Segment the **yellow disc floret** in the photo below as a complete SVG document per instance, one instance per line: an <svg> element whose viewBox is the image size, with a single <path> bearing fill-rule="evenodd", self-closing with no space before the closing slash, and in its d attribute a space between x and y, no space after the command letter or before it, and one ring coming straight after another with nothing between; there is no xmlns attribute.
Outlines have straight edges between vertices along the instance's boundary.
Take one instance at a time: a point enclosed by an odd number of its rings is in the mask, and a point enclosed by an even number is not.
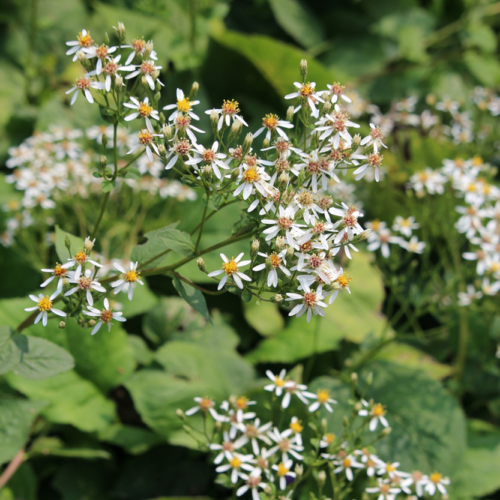
<svg viewBox="0 0 500 500"><path fill-rule="evenodd" d="M307 84L303 84L299 90L301 97L306 98L307 98L313 95L314 93L314 87L309 83L305 83Z"/></svg>
<svg viewBox="0 0 500 500"><path fill-rule="evenodd" d="M290 423L289 428L295 433L299 433L303 431L303 426L300 424L303 423L299 420L298 419L297 421Z"/></svg>
<svg viewBox="0 0 500 500"><path fill-rule="evenodd" d="M226 100L223 101L222 110L223 114L228 115L232 115L236 114L240 111L239 108L239 103L233 99L233 100L230 101Z"/></svg>
<svg viewBox="0 0 500 500"><path fill-rule="evenodd" d="M263 119L263 126L268 129L273 130L277 127L279 119L277 115L273 114L266 114L264 118Z"/></svg>
<svg viewBox="0 0 500 500"><path fill-rule="evenodd" d="M189 98L185 97L181 100L178 100L177 103L177 109L182 112L188 112L191 108L191 106Z"/></svg>
<svg viewBox="0 0 500 500"><path fill-rule="evenodd" d="M317 400L322 404L324 404L328 402L329 396L329 392L325 389L319 389L317 392Z"/></svg>
<svg viewBox="0 0 500 500"><path fill-rule="evenodd" d="M139 277L140 273L139 273L134 270L129 270L125 275L124 277L127 282L132 283L137 281Z"/></svg>
<svg viewBox="0 0 500 500"><path fill-rule="evenodd" d="M337 280L336 280L339 285L343 288L347 287L352 279L353 278L349 278L344 274L340 274L342 275L338 276Z"/></svg>
<svg viewBox="0 0 500 500"><path fill-rule="evenodd" d="M227 262L222 263L222 268L226 274L230 276L234 274L238 271L238 266L234 259L232 259Z"/></svg>
<svg viewBox="0 0 500 500"><path fill-rule="evenodd" d="M281 462L278 467L278 471L277 472L278 476L282 477L287 475L286 474L289 472L289 469Z"/></svg>
<svg viewBox="0 0 500 500"><path fill-rule="evenodd" d="M371 411L371 414L375 417L379 417L384 415L385 414L385 410L383 406L379 403L375 403Z"/></svg>
<svg viewBox="0 0 500 500"><path fill-rule="evenodd" d="M438 473L439 472L433 472L429 477L430 481L436 484L440 482L442 478L442 474Z"/></svg>
<svg viewBox="0 0 500 500"><path fill-rule="evenodd" d="M145 102L141 102L139 105L138 111L141 116L144 117L148 117L151 113L153 110L154 109Z"/></svg>
<svg viewBox="0 0 500 500"><path fill-rule="evenodd" d="M240 396L240 397L236 399L235 405L237 409L242 409L242 410L247 408L249 400L244 396Z"/></svg>
<svg viewBox="0 0 500 500"><path fill-rule="evenodd" d="M252 168L251 168L244 171L243 176L244 181L248 183L252 183L257 181L260 179L260 175L256 169Z"/></svg>
<svg viewBox="0 0 500 500"><path fill-rule="evenodd" d="M237 469L239 469L242 463L240 459L234 456L230 462L231 467Z"/></svg>
<svg viewBox="0 0 500 500"><path fill-rule="evenodd" d="M48 296L43 296L45 297L40 298L38 302L38 307L40 311L50 311L52 307L52 302L49 298Z"/></svg>
<svg viewBox="0 0 500 500"><path fill-rule="evenodd" d="M87 48L91 46L93 42L89 32L87 32L84 36L81 31L77 37L77 39L81 47L83 47Z"/></svg>

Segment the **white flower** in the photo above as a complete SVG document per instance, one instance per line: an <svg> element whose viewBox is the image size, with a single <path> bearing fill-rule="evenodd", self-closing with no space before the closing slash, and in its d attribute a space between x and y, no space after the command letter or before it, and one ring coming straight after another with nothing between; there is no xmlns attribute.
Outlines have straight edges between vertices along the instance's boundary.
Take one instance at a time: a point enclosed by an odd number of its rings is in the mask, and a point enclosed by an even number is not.
<svg viewBox="0 0 500 500"><path fill-rule="evenodd" d="M401 239L399 243L401 247L408 251L408 252L422 254L426 246L426 242L419 242L417 236L412 236L412 237L409 242Z"/></svg>
<svg viewBox="0 0 500 500"><path fill-rule="evenodd" d="M379 493L378 500L394 500L396 496L401 490L400 488L395 488L391 487L391 484L389 480L383 480L379 478L378 481L378 485L375 487L366 488L366 493Z"/></svg>
<svg viewBox="0 0 500 500"><path fill-rule="evenodd" d="M391 463L392 462L383 463L385 462L380 462L378 473L378 475L382 475L387 474L390 479L394 479L396 476L400 478L405 478L410 476L410 474L405 472L399 471L397 469L401 463L397 462Z"/></svg>
<svg viewBox="0 0 500 500"><path fill-rule="evenodd" d="M286 477L288 476L292 478L296 478L296 474L291 470L293 464L292 460L286 460L276 465L272 465L272 469L276 471L279 478L279 484L281 490L285 490L287 486L287 482Z"/></svg>
<svg viewBox="0 0 500 500"><path fill-rule="evenodd" d="M147 128L151 133L155 133L150 120L150 116L153 120L159 121L158 111L154 109L149 105L149 101L148 97L145 97L143 102L139 102L139 100L131 96L130 99L133 103L124 103L125 107L136 110L136 111L130 114L125 117L125 121L129 121L133 120L138 117L144 118L146 123Z"/></svg>
<svg viewBox="0 0 500 500"><path fill-rule="evenodd" d="M370 123L371 130L370 134L361 140L360 145L368 147L373 144L373 149L376 154L380 145L386 148L388 147L382 142L383 134L380 128L372 123Z"/></svg>
<svg viewBox="0 0 500 500"><path fill-rule="evenodd" d="M95 261L90 259L88 254L84 251L78 251L72 258L68 259L68 263L71 263L73 266L75 262L78 264L77 268L72 277L76 279L80 276L82 269L88 262L98 267L103 267L99 263Z"/></svg>
<svg viewBox="0 0 500 500"><path fill-rule="evenodd" d="M276 237L280 232L284 232L287 243L293 247L298 246L294 238L295 237L301 236L305 233L299 228L304 226L296 223L293 220L295 214L293 208L289 207L285 208L280 205L279 208L279 216L275 219L262 219L261 223L266 224L271 226L263 231L266 236L266 242Z"/></svg>
<svg viewBox="0 0 500 500"><path fill-rule="evenodd" d="M144 284L140 278L140 274L137 270L138 262L130 262L129 269L128 271L118 263L113 264L116 269L123 275L118 280L111 283L111 287L115 289L113 294L117 294L122 291L128 291L128 296L129 300L133 300L133 290L137 283L141 285Z"/></svg>
<svg viewBox="0 0 500 500"><path fill-rule="evenodd" d="M334 242L336 245L342 241L344 234L347 234L349 242L356 235L362 233L363 229L358 221L358 217L362 217L363 215L356 207L350 207L343 202L339 206L342 208L331 207L328 211L332 214L342 218L334 224L332 230L341 227L340 231L335 235Z"/></svg>
<svg viewBox="0 0 500 500"><path fill-rule="evenodd" d="M245 445L249 441L243 436L238 439L239 440L234 441L231 439L228 432L224 431L223 436L222 444L214 443L210 444L209 447L211 450L220 452L214 460L214 463L217 464L221 463L225 456L229 460L232 452L240 448Z"/></svg>
<svg viewBox="0 0 500 500"><path fill-rule="evenodd" d="M375 403L369 411L366 409L361 409L358 413L359 416L366 417L370 417L370 422L369 427L370 431L375 431L377 427L379 420L383 427L389 427L389 425L384 415L385 415L386 411L383 405L379 403ZM369 408L369 403L362 399L362 405Z"/></svg>
<svg viewBox="0 0 500 500"><path fill-rule="evenodd" d="M41 319L43 326L47 326L48 316L48 312L51 312L59 316L64 317L66 316L66 313L58 309L53 308L53 299L59 294L60 290L56 290L51 296L45 296L41 294L37 297L34 295L29 295L30 299L37 303L37 305L33 307L25 308L25 311L29 312L33 311L38 310L40 311L35 320L33 324L37 324Z"/></svg>
<svg viewBox="0 0 500 500"><path fill-rule="evenodd" d="M179 113L184 113L188 115L195 120L199 120L199 118L196 114L191 111L192 106L196 105L200 103L198 100L192 101L187 97L186 97L181 89L177 88L176 95L177 99L177 103L168 105L163 107L164 110L176 109L169 117L168 120L170 121L174 121Z"/></svg>
<svg viewBox="0 0 500 500"><path fill-rule="evenodd" d="M210 110L205 111L206 114L211 115L214 110L217 114L221 114L220 118L219 118L217 127L220 131L224 122L228 128L231 123L231 117L234 121L238 120L244 125L248 127L248 125L244 119L239 115L239 103L234 100L229 101L224 99L223 103L222 108Z"/></svg>
<svg viewBox="0 0 500 500"><path fill-rule="evenodd" d="M393 231L398 231L405 236L409 238L412 236L412 230L420 228L420 224L415 222L415 217L411 216L406 219L400 216L396 216L395 221L392 227Z"/></svg>
<svg viewBox="0 0 500 500"><path fill-rule="evenodd" d="M253 192L254 188L263 196L266 197L270 194L270 190L266 181L270 181L270 176L265 171L263 167L255 166L243 165L243 170L238 179L239 184L233 193L235 197L242 193L243 199L247 200Z"/></svg>
<svg viewBox="0 0 500 500"><path fill-rule="evenodd" d="M162 68L161 66L156 66L153 60L144 60L141 64L137 65L133 65L125 66L120 69L123 71L132 71L124 79L130 79L136 76L140 75L144 76L151 90L155 91L155 81L158 81L163 87L163 83L158 79L159 73Z"/></svg>
<svg viewBox="0 0 500 500"><path fill-rule="evenodd" d="M496 281L495 283L490 284L490 282L489 278L483 278L483 280L481 286L482 290L485 296L486 295L495 296L498 292L500 289L500 281Z"/></svg>
<svg viewBox="0 0 500 500"><path fill-rule="evenodd" d="M39 286L45 287L55 279L58 278L57 289L59 292L61 291L64 283L64 280L67 279L68 269L74 266L75 262L68 262L65 264L58 264L52 269L41 269L42 272L49 272L53 274Z"/></svg>
<svg viewBox="0 0 500 500"><path fill-rule="evenodd" d="M271 445L271 442L267 435L268 430L272 427L272 421L260 426L260 419L255 419L254 423L249 423L245 424L241 430L244 432L243 437L245 437L251 442L253 453L257 456L260 452L258 440L262 441L268 445Z"/></svg>
<svg viewBox="0 0 500 500"><path fill-rule="evenodd" d="M113 319L120 322L124 322L127 320L121 316L124 314L121 312L116 312L110 309L108 298L104 298L104 309L102 310L89 306L87 311L83 311L83 314L93 317L98 317L99 319L98 323L96 324L91 333L92 336L99 330L103 323L108 324L108 331L112 330L111 329L111 323Z"/></svg>
<svg viewBox="0 0 500 500"><path fill-rule="evenodd" d="M79 34L76 41L70 41L66 42L66 46L72 47L66 51L66 55L70 55L74 54L73 61L76 61L78 56L77 55L78 51L81 50L86 49L91 47L93 43L90 33L83 29Z"/></svg>
<svg viewBox="0 0 500 500"><path fill-rule="evenodd" d="M78 285L73 288L67 291L63 296L69 296L80 290L85 291L87 301L89 306L93 306L93 298L91 292L93 290L101 293L105 293L106 289L95 279L92 278L92 272L90 269L86 269L83 275L79 276L70 277L69 282Z"/></svg>
<svg viewBox="0 0 500 500"><path fill-rule="evenodd" d="M275 392L276 396L281 396L286 383L285 379L286 373L286 369L282 369L279 375L275 375L269 370L266 371L266 375L273 383L265 386L264 385L264 390L268 391Z"/></svg>
<svg viewBox="0 0 500 500"><path fill-rule="evenodd" d="M84 94L88 102L92 104L94 100L91 93L89 89L92 88L98 90L105 90L105 83L91 80L90 78L95 75L95 71L92 72L88 73L82 77L76 79L76 82L74 86L65 93L68 94L73 93L70 103L72 105L75 103L77 98L80 91Z"/></svg>
<svg viewBox="0 0 500 500"><path fill-rule="evenodd" d="M301 432L302 434L303 428L302 421L298 419L299 418L295 416L291 418L291 423L289 424L289 428L282 432L281 436L289 436L293 434L296 441L297 445L302 446L302 437Z"/></svg>
<svg viewBox="0 0 500 500"><path fill-rule="evenodd" d="M150 59L154 60L158 59L156 51L152 49L153 45L152 41L147 42L142 38L140 39L133 39L131 45L122 45L122 48L133 48L127 59L125 64L129 65L133 60L135 56L140 55L144 55L147 48L150 53Z"/></svg>
<svg viewBox="0 0 500 500"><path fill-rule="evenodd" d="M365 466L362 464L357 462L353 455L347 455L346 457L340 460L334 460L334 464L338 466L332 471L336 474L341 473L339 472L345 471L346 477L349 481L353 481L353 473L352 468L362 468Z"/></svg>
<svg viewBox="0 0 500 500"><path fill-rule="evenodd" d="M269 454L273 454L279 451L282 453L282 458L283 462L288 462L288 453L289 453L298 460L303 460L303 456L299 452L304 450L303 446L299 444L296 436L289 438L289 435L293 432L289 429L283 432L281 432L275 427L272 431L268 432L268 436L277 444L273 447L269 449Z"/></svg>
<svg viewBox="0 0 500 500"><path fill-rule="evenodd" d="M319 117L319 110L316 106L316 101L325 102L321 97L322 92L319 92L315 90L316 84L315 82L302 84L298 82L294 82L294 86L299 90L289 94L285 96L285 99L290 99L299 98L306 104L308 104L311 109L313 117ZM295 110L296 113L303 105L299 105Z"/></svg>
<svg viewBox="0 0 500 500"><path fill-rule="evenodd" d="M245 288L241 280L251 281L250 277L240 271L240 268L249 264L252 260L240 261L244 254L242 251L237 257L230 260L222 253L220 255L223 261L222 269L214 271L208 274L209 277L214 277L224 273L224 275L220 281L218 286L218 290L222 289L226 283L228 277L232 277L233 281L240 289Z"/></svg>
<svg viewBox="0 0 500 500"><path fill-rule="evenodd" d="M321 300L324 298L321 284L316 291L310 289L309 285L305 282L302 282L302 286L304 293L303 295L296 293L287 292L287 301L296 301L300 300L302 302L294 306L288 315L291 316L295 315L300 318L307 311L307 321L310 322L312 315L317 315L324 316L326 312L321 308L326 308L328 306Z"/></svg>
<svg viewBox="0 0 500 500"><path fill-rule="evenodd" d="M243 472L238 475L247 483L239 488L236 492L236 496L241 496L246 493L250 488L253 500L261 500L258 492L258 488L264 489L267 487L267 483L262 482L261 469L257 467L253 469L249 476Z"/></svg>
<svg viewBox="0 0 500 500"><path fill-rule="evenodd" d="M371 454L367 448L363 448L362 450L355 450L354 453L356 455L361 456L361 463L365 464L366 470L367 475L370 477L374 476L377 468L381 467L382 461L375 455Z"/></svg>
<svg viewBox="0 0 500 500"><path fill-rule="evenodd" d="M222 160L226 158L226 154L218 152L219 142L215 141L210 149L206 149L200 144L194 143L193 147L195 150L195 157L185 162L188 165L197 165L202 162L206 164L211 165L215 174L218 179L222 179L222 176L219 167L226 170L230 167Z"/></svg>
<svg viewBox="0 0 500 500"><path fill-rule="evenodd" d="M154 137L161 137L161 134L155 134L147 129L143 129L137 134L138 139L138 143L129 150L126 154L131 154L135 152L139 147L144 146L149 160L153 163L154 159L152 149L159 157L159 152L157 146L153 141Z"/></svg>
<svg viewBox="0 0 500 500"><path fill-rule="evenodd" d="M190 153L192 146L189 140L186 139L175 142L173 146L170 147L168 156L170 159L168 163L166 164L165 169L168 170L174 167L179 157L187 157L189 161L191 158Z"/></svg>
<svg viewBox="0 0 500 500"><path fill-rule="evenodd" d="M329 391L325 389L318 389L316 394L309 392L303 392L304 396L313 399L317 400L308 407L309 411L314 412L319 409L323 405L331 414L333 411L333 407L332 409L331 404L337 404L337 402L329 397Z"/></svg>
<svg viewBox="0 0 500 500"><path fill-rule="evenodd" d="M204 133L204 131L198 128L191 124L191 117L187 115L182 114L178 113L176 117L174 122L175 126L175 130L174 139L178 136L179 132L183 134L186 134L193 143L197 143L197 138L193 131L200 133Z"/></svg>
<svg viewBox="0 0 500 500"><path fill-rule="evenodd" d="M231 470L231 483L236 484L240 475L240 471L241 469L249 471L252 471L254 467L249 462L253 462L252 455L244 455L237 453L232 453L228 452L227 458L229 463L217 467L215 472L222 473Z"/></svg>
<svg viewBox="0 0 500 500"><path fill-rule="evenodd" d="M336 82L331 85L327 83L327 86L330 91L332 95L331 101L334 105L337 102L339 97L347 103L352 103L352 101L348 96L344 94L345 86L341 85L339 85L341 84Z"/></svg>
<svg viewBox="0 0 500 500"><path fill-rule="evenodd" d="M319 443L319 447L322 448L327 448L335 441L336 437L336 435L332 433L326 433L322 438Z"/></svg>
<svg viewBox="0 0 500 500"><path fill-rule="evenodd" d="M110 56L110 54L114 53L119 47L109 47L103 44L104 45L87 47L82 49L88 59L92 58L97 57L96 68L95 70L97 75L101 74L103 67L103 61L106 61Z"/></svg>
<svg viewBox="0 0 500 500"><path fill-rule="evenodd" d="M278 116L273 114L267 114L262 121L263 126L259 129L253 135L254 139L255 138L260 135L263 131L267 129L266 139L270 141L273 132L275 131L284 139L288 141L289 139L287 135L280 127L289 129L293 128L293 124L287 121L283 120L279 120Z"/></svg>
<svg viewBox="0 0 500 500"><path fill-rule="evenodd" d="M474 285L470 284L466 287L467 292L458 292L457 297L458 295L458 306L467 306L471 304L474 300L479 299L484 295L481 291L476 291Z"/></svg>
<svg viewBox="0 0 500 500"><path fill-rule="evenodd" d="M450 484L449 478L443 477L439 472L435 472L429 475L427 484L425 484L424 489L429 495L433 496L437 488L443 495L447 495L447 491L445 486Z"/></svg>
<svg viewBox="0 0 500 500"><path fill-rule="evenodd" d="M389 244L398 244L402 247L405 242L400 237L391 235L391 231L387 228L381 229L378 233L374 232L371 233L368 239L367 251L374 251L380 248L382 255L387 259L390 255L390 249Z"/></svg>
<svg viewBox="0 0 500 500"><path fill-rule="evenodd" d="M274 252L270 255L264 253L258 252L258 256L259 255L266 258L265 262L254 267L252 271L260 271L266 268L267 265L269 268L267 279L267 287L278 287L278 274L277 270L278 268L287 276L291 276L290 271L281 264L284 262L284 256L286 253L286 249L278 254ZM279 396L281 394L275 393Z"/></svg>
<svg viewBox="0 0 500 500"><path fill-rule="evenodd" d="M401 490L407 494L411 494L412 493L409 487L414 484L416 493L418 497L422 497L424 492L423 491L423 486L425 486L429 480L429 476L425 475L418 471L414 471L408 478L405 478L401 481L399 483Z"/></svg>
<svg viewBox="0 0 500 500"><path fill-rule="evenodd" d="M287 381L285 384L285 394L282 401L282 408L286 409L289 405L291 398L292 394L295 394L301 401L303 403L307 405L309 403L307 399L304 395L304 391L307 391L307 386L303 384L299 384L293 381Z"/></svg>
<svg viewBox="0 0 500 500"><path fill-rule="evenodd" d="M185 415L190 416L196 413L200 410L205 414L208 411L216 421L219 416L214 409L214 402L210 398L206 397L194 397L194 401L198 404L185 412Z"/></svg>

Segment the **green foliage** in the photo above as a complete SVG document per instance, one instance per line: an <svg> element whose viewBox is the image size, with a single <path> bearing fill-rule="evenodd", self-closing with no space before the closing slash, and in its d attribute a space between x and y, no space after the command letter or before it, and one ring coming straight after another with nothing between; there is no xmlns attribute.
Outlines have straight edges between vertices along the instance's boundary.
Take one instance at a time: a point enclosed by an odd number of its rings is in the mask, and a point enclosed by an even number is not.
<svg viewBox="0 0 500 500"><path fill-rule="evenodd" d="M55 230L55 236L56 234L55 244L57 255L61 262L59 263L63 264L66 263L68 259L72 257L78 252L84 250L84 240L71 234L64 231L56 225ZM66 245L67 238L69 239L71 254L70 254Z"/></svg>
<svg viewBox="0 0 500 500"><path fill-rule="evenodd" d="M177 291L182 298L194 309L200 313L207 321L213 324L212 320L208 311L204 295L197 289L174 276L173 281L174 286Z"/></svg>

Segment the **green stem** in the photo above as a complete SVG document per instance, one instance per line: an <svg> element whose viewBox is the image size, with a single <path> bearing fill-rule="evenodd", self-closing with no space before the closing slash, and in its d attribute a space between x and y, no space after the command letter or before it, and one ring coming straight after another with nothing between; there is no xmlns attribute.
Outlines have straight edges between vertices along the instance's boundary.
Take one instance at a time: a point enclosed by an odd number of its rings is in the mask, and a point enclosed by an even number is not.
<svg viewBox="0 0 500 500"><path fill-rule="evenodd" d="M199 246L203 232L204 226L206 220L206 216L208 207L208 191L207 193L207 203L205 206L203 213L199 231L196 243L194 253L197 254L198 252Z"/></svg>

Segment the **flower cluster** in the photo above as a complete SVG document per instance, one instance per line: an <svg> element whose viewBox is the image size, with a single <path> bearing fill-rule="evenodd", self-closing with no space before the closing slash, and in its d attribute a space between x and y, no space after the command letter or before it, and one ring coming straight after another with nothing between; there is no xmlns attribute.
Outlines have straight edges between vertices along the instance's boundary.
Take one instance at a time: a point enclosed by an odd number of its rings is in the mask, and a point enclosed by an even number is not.
<svg viewBox="0 0 500 500"><path fill-rule="evenodd" d="M449 479L437 472L427 475L417 471L410 473L399 470L400 463L380 459L371 445L362 445L368 439L372 443L387 436L391 430L386 417L386 409L382 404L356 397L357 401L351 401L353 408L350 417L345 416L343 433L337 437L329 428L328 418L319 419L321 407L331 413L337 402L331 398L328 390L320 388L315 392L309 392L306 386L287 377L285 369L278 374L266 371L271 383L265 386L264 390L272 393L272 401L262 406L244 396L232 397L218 406L208 397L195 397L196 406L178 414L181 419L199 413L203 418L205 431L201 432L187 424L183 427L198 443L201 448L211 453L219 476L217 482L231 488L238 497L251 493L253 500L259 500L262 493L271 499L276 495L289 499L300 490L301 483L316 478L321 498L328 473L335 494L344 495L353 489L352 483L361 484L365 492L374 498L392 500L398 495L433 496L437 491L446 496ZM265 423L262 419L266 407L271 408L271 415L278 413L279 426L272 420ZM297 407L295 415L288 410L292 398L303 404L304 408ZM372 432L378 432L376 440L369 437ZM354 373L353 382L355 387L357 379Z"/></svg>

